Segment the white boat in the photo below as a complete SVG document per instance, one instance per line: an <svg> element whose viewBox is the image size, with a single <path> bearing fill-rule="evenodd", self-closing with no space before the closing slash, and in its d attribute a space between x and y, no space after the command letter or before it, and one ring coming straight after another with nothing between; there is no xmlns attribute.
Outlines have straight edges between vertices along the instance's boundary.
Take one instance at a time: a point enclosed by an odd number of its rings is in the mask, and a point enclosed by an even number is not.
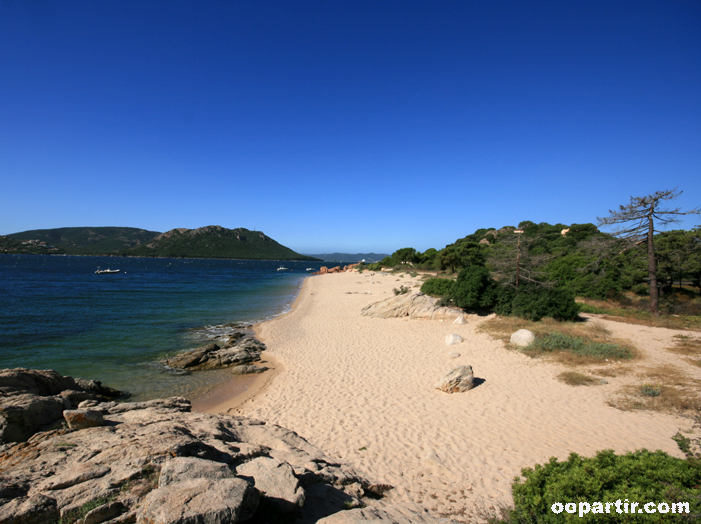
<svg viewBox="0 0 701 524"><path fill-rule="evenodd" d="M120 271L119 269L115 270L108 269L104 270L98 269L95 272L95 274L113 274L120 273Z"/></svg>
<svg viewBox="0 0 701 524"><path fill-rule="evenodd" d="M277 271L285 271L290 269L283 266L279 266L281 267L277 268Z"/></svg>
<svg viewBox="0 0 701 524"><path fill-rule="evenodd" d="M307 268L306 271L314 271L314 269L312 268Z"/></svg>

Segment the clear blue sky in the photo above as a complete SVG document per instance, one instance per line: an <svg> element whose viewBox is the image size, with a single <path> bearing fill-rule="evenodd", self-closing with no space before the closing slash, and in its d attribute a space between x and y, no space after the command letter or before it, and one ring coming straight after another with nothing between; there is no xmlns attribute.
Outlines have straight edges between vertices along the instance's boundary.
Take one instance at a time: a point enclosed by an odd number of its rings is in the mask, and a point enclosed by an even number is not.
<svg viewBox="0 0 701 524"><path fill-rule="evenodd" d="M0 234L68 226L130 226L160 231L216 225L260 230L301 253L392 251L402 247L439 248L479 228L515 225L522 220L571 223L591 222L634 197L677 186L685 192L674 204L688 209L701 204L701 2L673 0L436 1L174 1L124 0L107 2L32 0L0 0ZM687 229L700 222L698 217L680 224Z"/></svg>

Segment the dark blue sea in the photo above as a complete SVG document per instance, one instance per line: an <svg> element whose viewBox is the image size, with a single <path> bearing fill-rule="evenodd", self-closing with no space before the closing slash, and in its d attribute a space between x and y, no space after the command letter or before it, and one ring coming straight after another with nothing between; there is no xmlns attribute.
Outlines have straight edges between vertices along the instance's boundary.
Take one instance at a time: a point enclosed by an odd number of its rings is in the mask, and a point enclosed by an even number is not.
<svg viewBox="0 0 701 524"><path fill-rule="evenodd" d="M229 370L209 371L180 374L160 363L167 356L214 341L236 328L271 318L288 311L308 273L305 268L319 269L320 263L267 261L126 258L69 256L0 255L0 368L22 367L55 370L64 375L101 380L105 385L130 392L136 400L178 395L191 398L230 378ZM119 274L94 274L97 267L122 270ZM291 271L276 271L282 264Z"/></svg>

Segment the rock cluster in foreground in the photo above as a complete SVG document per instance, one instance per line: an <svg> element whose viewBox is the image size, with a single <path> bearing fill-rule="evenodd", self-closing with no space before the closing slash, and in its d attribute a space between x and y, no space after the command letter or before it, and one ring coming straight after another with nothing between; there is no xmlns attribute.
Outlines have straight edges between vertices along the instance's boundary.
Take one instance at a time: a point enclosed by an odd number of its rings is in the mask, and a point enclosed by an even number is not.
<svg viewBox="0 0 701 524"><path fill-rule="evenodd" d="M328 524L373 520L404 524L415 522L435 523L431 517L393 506L360 509L368 502L383 506L380 496L392 486L371 483L345 466L332 461L296 433L278 426L241 417L190 412L190 402L182 397L143 402L108 402L87 398L65 416L79 412L98 422L94 426L56 429L34 433L26 442L3 444L0 448L0 524L51 524L59 521L86 524L229 524L239 522L321 522Z"/></svg>
<svg viewBox="0 0 701 524"><path fill-rule="evenodd" d="M0 370L0 444L25 441L37 431L51 429L58 423L63 423L63 411L77 407L79 403L87 400L100 401L129 396L127 394L105 386L98 381L63 376L52 370L37 370L17 368Z"/></svg>

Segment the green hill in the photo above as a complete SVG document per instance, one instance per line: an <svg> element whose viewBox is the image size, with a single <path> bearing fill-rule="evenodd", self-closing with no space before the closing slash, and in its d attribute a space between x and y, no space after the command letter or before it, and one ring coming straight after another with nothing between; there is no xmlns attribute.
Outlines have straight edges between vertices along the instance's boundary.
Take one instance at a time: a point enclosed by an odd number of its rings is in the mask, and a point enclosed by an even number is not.
<svg viewBox="0 0 701 524"><path fill-rule="evenodd" d="M33 230L7 235L9 238L20 241L35 241L54 246L64 253L69 254L94 255L114 254L150 242L161 233L154 231L148 231L143 229L124 227L67 227L62 228Z"/></svg>
<svg viewBox="0 0 701 524"><path fill-rule="evenodd" d="M282 245L259 231L251 231L244 228L228 229L218 226L208 226L192 230L188 229L174 229L160 235L147 244L127 250L121 253L130 256L209 258L288 260L319 260L313 257L302 255Z"/></svg>
<svg viewBox="0 0 701 524"><path fill-rule="evenodd" d="M64 250L43 241L31 240L22 241L6 236L0 236L0 253L13 254L63 254Z"/></svg>

